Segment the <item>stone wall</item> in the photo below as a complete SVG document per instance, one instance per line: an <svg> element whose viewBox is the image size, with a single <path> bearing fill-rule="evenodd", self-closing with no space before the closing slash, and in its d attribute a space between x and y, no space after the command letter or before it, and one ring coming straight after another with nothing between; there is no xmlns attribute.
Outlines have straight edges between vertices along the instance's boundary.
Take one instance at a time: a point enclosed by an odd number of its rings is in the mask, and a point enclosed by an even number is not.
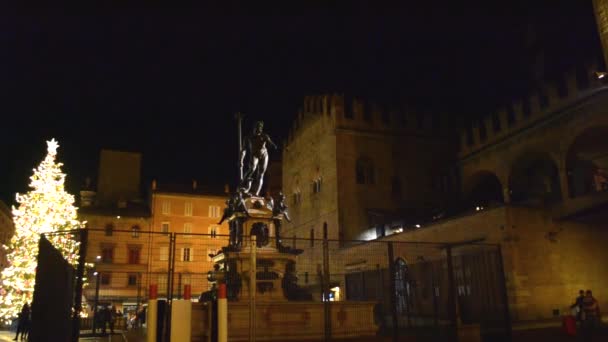
<svg viewBox="0 0 608 342"><path fill-rule="evenodd" d="M513 321L545 319L553 317L553 310L560 310L560 314L568 311L568 307L577 295L579 289L593 289L601 307L608 304L608 300L602 290L608 286L608 273L605 268L608 258L605 242L608 237L607 227L581 224L568 221L553 221L545 211L539 209L507 206L481 211L474 214L439 222L429 226L344 249L340 253L341 262L348 264L348 259L360 265L352 271L373 270L377 265L387 265L386 241L394 241L395 258L403 258L409 264L416 264L422 255L426 261L446 257L435 245L423 243L454 243L482 239L484 243L501 245L511 314ZM455 255L466 252L466 247L454 249Z"/></svg>

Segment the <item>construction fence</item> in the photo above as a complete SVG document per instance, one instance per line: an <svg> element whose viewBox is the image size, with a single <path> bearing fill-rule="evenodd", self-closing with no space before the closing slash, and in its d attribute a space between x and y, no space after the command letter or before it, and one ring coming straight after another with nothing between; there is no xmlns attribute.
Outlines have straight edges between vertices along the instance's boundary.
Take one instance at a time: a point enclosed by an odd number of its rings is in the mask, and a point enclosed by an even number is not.
<svg viewBox="0 0 608 342"><path fill-rule="evenodd" d="M337 340L356 337L383 337L387 340L456 340L461 328L467 327L477 331L485 339L494 341L509 340L511 330L500 246L476 243L455 244L375 240L371 241L341 241L326 239L288 238L279 244L272 238L254 242L246 235L239 250L224 250L229 244L229 237L225 235L139 231L108 231L101 229L87 229L86 240L81 242L86 251L86 284L82 292L82 312L79 326L83 333L94 332L102 308L109 308L115 312L115 329L130 329L145 325L145 312L151 288L160 300L168 305L160 321L165 322L162 339L169 342L170 330L170 303L176 299L190 298L193 302L192 339L204 341L215 334L213 308L217 274L224 274L224 280L228 285L230 341L279 340L281 336L304 340Z"/></svg>

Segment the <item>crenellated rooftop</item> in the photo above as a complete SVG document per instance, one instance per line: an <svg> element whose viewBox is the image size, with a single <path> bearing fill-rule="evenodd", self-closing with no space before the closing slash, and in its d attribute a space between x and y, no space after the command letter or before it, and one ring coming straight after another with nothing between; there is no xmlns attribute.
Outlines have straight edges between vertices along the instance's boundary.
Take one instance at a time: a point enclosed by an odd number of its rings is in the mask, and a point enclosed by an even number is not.
<svg viewBox="0 0 608 342"><path fill-rule="evenodd" d="M572 104L591 94L601 86L601 82L595 77L595 72L599 69L597 64L585 65L584 72L577 73L574 69L561 76L562 81L542 84L537 90L526 97L515 101L471 124L460 133L460 157L465 157L487 146L495 143L558 112L562 108Z"/></svg>
<svg viewBox="0 0 608 342"><path fill-rule="evenodd" d="M311 122L320 118L325 118L332 128L340 129L355 130L363 132L384 133L388 134L407 131L411 134L430 135L441 135L449 126L445 115L425 115L421 113L417 113L404 106L399 108L386 106L364 100L359 97L350 97L343 94L329 94L304 97L303 105L299 110L289 132L288 137L283 146L289 145L300 131Z"/></svg>

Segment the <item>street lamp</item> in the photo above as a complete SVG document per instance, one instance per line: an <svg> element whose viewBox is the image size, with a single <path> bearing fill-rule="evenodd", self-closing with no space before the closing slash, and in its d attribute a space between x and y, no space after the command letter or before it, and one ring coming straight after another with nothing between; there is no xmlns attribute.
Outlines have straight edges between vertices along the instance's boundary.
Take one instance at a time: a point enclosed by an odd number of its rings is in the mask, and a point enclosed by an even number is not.
<svg viewBox="0 0 608 342"><path fill-rule="evenodd" d="M96 280L96 285L93 312L92 333L95 334L96 332L97 315L98 311L97 309L98 307L99 291L101 274L97 271L96 271L92 274L95 276Z"/></svg>

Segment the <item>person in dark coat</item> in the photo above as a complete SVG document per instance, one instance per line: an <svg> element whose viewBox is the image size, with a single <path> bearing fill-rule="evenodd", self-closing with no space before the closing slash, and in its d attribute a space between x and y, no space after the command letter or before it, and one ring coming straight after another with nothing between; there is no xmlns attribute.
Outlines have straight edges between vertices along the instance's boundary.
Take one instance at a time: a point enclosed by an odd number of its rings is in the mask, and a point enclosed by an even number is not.
<svg viewBox="0 0 608 342"><path fill-rule="evenodd" d="M583 290L579 290L579 295L576 299L574 304L572 306L571 304L571 309L577 309L576 320L580 322L581 320L583 309L583 301L585 297L585 293Z"/></svg>
<svg viewBox="0 0 608 342"><path fill-rule="evenodd" d="M19 337L19 334L21 334L22 340L27 333L27 329L29 328L30 308L28 303L25 303L23 306L21 311L18 316L18 320L19 320L17 328L17 332L15 338L12 340L17 341Z"/></svg>
<svg viewBox="0 0 608 342"><path fill-rule="evenodd" d="M109 308L105 305L100 311L100 321L102 329L101 333L105 335L106 333L106 326L110 323L111 315Z"/></svg>

